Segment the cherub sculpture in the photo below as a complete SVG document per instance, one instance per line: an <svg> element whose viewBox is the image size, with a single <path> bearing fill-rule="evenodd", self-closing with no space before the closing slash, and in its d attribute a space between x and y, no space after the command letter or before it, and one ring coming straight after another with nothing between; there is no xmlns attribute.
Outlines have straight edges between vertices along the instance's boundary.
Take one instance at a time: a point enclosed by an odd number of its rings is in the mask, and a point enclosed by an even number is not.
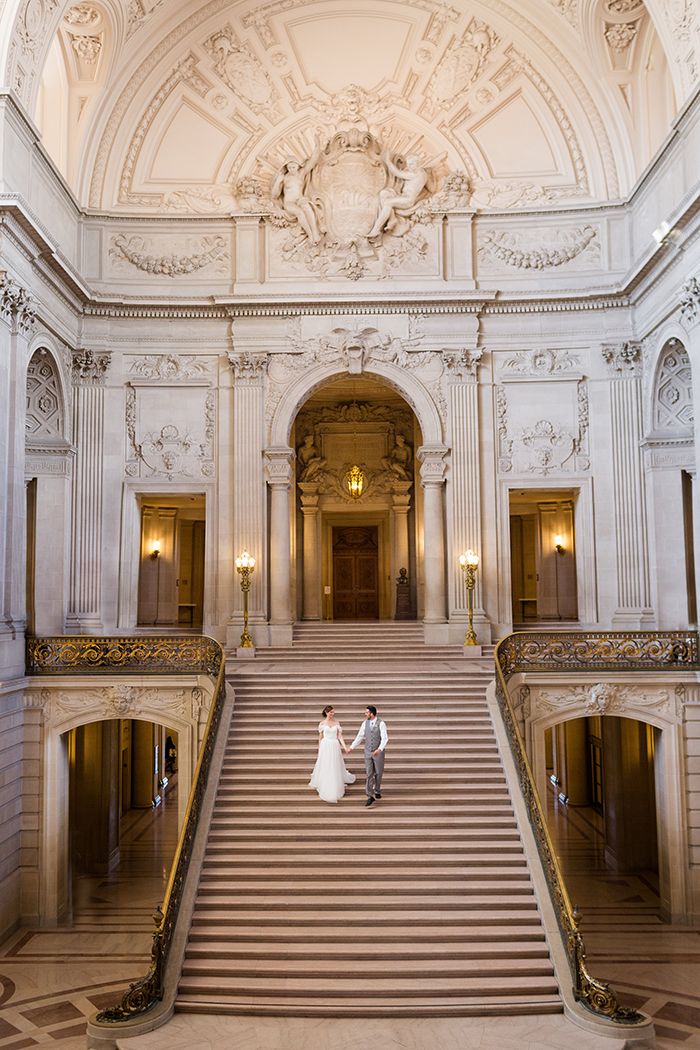
<svg viewBox="0 0 700 1050"><path fill-rule="evenodd" d="M305 194L308 175L318 162L321 152L321 145L317 143L312 154L303 164L295 158L288 159L282 166L271 187L270 195L273 200L279 200L283 209L291 218L296 219L310 242L315 245L322 239L315 210L311 201Z"/></svg>
<svg viewBox="0 0 700 1050"><path fill-rule="evenodd" d="M390 173L402 182L400 191L388 188L382 189L379 194L379 211L374 224L368 235L369 238L378 237L385 228L391 228L397 223L397 215L402 217L415 207L421 194L427 185L429 177L428 169L420 165L420 160L417 154L411 153L406 156L404 169L400 168L393 162L389 153L385 152L382 156L385 164Z"/></svg>

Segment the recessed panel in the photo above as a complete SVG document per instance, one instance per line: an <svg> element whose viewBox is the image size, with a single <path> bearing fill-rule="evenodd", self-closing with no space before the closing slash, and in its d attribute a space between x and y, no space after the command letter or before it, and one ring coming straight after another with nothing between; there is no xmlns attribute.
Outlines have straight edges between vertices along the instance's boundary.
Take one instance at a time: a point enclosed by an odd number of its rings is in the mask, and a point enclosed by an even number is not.
<svg viewBox="0 0 700 1050"><path fill-rule="evenodd" d="M222 155L230 144L230 137L220 128L210 122L203 114L188 103L183 101L179 108L170 119L168 126L163 134L151 166L150 179L157 181L188 181L215 183Z"/></svg>
<svg viewBox="0 0 700 1050"><path fill-rule="evenodd" d="M470 127L470 133L480 147L487 161L493 177L525 176L529 177L555 175L559 169L547 135L538 117L522 94L517 94L475 126Z"/></svg>

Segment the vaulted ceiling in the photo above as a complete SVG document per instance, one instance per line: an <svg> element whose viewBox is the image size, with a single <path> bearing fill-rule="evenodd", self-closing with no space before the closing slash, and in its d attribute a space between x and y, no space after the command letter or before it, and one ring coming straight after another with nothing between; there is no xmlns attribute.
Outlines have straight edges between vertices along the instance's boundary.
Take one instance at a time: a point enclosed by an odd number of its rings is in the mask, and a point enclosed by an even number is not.
<svg viewBox="0 0 700 1050"><path fill-rule="evenodd" d="M673 114L698 80L696 53L700 31L694 0L354 0L93 0L73 4L55 0L6 0L3 13L6 75L35 119L48 150L83 205L112 211L216 214L238 208L246 194L266 192L273 174L290 154L302 159L339 125L372 129L387 149L402 154L414 150L437 172L466 171L476 206L506 208L616 199L628 192L668 130Z"/></svg>

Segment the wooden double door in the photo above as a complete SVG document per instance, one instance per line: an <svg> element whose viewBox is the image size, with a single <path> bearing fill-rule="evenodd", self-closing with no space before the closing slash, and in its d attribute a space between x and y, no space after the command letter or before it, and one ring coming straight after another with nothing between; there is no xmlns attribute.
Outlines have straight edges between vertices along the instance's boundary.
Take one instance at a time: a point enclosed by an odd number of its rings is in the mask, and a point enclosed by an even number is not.
<svg viewBox="0 0 700 1050"><path fill-rule="evenodd" d="M334 526L332 532L333 576L333 617L337 620L379 619L379 572L378 526Z"/></svg>

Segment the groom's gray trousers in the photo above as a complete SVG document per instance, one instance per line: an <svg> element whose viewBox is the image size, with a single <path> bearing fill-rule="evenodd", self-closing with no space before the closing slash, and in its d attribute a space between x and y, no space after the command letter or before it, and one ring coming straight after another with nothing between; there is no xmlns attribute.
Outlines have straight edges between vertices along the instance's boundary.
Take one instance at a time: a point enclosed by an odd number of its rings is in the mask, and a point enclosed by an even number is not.
<svg viewBox="0 0 700 1050"><path fill-rule="evenodd" d="M383 751L377 756L372 756L371 752L365 750L366 788L366 793L368 797L372 797L381 791L381 781L384 768L385 755Z"/></svg>

